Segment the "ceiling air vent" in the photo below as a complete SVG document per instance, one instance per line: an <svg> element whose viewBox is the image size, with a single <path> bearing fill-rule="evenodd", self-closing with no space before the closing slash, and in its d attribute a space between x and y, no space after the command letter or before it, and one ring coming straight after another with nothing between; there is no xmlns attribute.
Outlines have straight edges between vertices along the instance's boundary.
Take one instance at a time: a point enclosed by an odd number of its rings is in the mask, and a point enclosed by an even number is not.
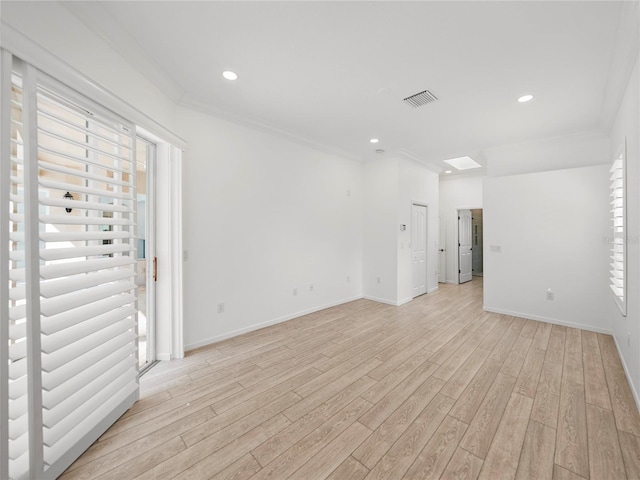
<svg viewBox="0 0 640 480"><path fill-rule="evenodd" d="M417 108L434 102L438 100L438 96L427 90L423 91L403 99L404 102L413 108Z"/></svg>

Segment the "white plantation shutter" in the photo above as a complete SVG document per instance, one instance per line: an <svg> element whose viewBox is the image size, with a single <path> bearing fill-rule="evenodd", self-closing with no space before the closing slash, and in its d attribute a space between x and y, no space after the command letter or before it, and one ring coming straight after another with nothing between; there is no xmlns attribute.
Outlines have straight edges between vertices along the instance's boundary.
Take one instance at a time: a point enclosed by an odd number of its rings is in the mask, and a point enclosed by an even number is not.
<svg viewBox="0 0 640 480"><path fill-rule="evenodd" d="M1 453L9 458L5 470L0 470L0 478L55 478L138 398L137 339L137 307L135 279L135 237L136 179L134 126L30 67L19 65L20 74L6 75L7 54L3 52L3 99L10 88L11 106L2 104L2 114L10 117L10 133L4 124L1 138L3 174L0 186L3 226L2 278L3 326L9 344L2 344L3 365L8 367L2 392L8 417L3 424Z"/></svg>
<svg viewBox="0 0 640 480"><path fill-rule="evenodd" d="M2 73L2 99L9 99L9 105L2 103L2 174L0 178L2 182L2 244L3 332L2 339L7 355L2 358L3 368L7 368L6 387L8 414L4 418L2 431L8 434L2 439L8 458L3 465L6 471L0 471L0 477L20 478L29 472L29 407L28 396L30 379L27 363L27 348L25 268L25 208L24 197L25 185L24 170L25 136L22 80L18 77L12 76L10 56L3 54Z"/></svg>
<svg viewBox="0 0 640 480"><path fill-rule="evenodd" d="M614 295L615 300L623 315L626 315L626 234L625 230L626 216L626 200L625 196L626 182L626 156L624 143L620 148L610 170L610 189L611 207L610 212L612 235L610 241L611 248L610 257L610 287Z"/></svg>

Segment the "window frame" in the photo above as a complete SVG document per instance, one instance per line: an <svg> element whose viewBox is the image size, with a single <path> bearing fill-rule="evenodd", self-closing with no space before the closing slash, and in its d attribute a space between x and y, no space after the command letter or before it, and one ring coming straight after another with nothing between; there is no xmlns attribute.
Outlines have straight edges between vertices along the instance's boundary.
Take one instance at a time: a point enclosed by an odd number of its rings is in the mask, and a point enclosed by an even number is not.
<svg viewBox="0 0 640 480"><path fill-rule="evenodd" d="M627 252L628 248L627 235L627 171L626 138L624 138L618 148L610 169L610 196L611 200L610 219L611 236L609 237L610 253L609 286L615 302L623 316L627 316Z"/></svg>

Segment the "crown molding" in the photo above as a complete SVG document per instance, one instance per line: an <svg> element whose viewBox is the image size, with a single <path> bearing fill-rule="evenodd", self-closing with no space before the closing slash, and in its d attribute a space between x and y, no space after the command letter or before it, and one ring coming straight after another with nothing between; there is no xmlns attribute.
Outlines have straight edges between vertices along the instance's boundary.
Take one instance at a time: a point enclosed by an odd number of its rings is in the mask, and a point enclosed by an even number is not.
<svg viewBox="0 0 640 480"><path fill-rule="evenodd" d="M177 104L184 94L184 88L144 49L136 42L133 38L99 2L65 1L59 3L125 60L133 66L162 92Z"/></svg>
<svg viewBox="0 0 640 480"><path fill-rule="evenodd" d="M400 158L410 161L435 173L439 173L443 171L443 168L435 162L424 159L409 150L401 148L394 153Z"/></svg>
<svg viewBox="0 0 640 480"><path fill-rule="evenodd" d="M345 150L335 147L326 145L304 136L296 134L288 130L280 128L270 124L265 120L257 117L253 117L245 115L241 115L201 101L186 93L178 103L179 106L202 113L236 124L290 141L321 152L336 156L359 163L363 163L364 159Z"/></svg>
<svg viewBox="0 0 640 480"><path fill-rule="evenodd" d="M636 0L622 2L616 38L604 95L601 115L600 126L606 131L610 131L618 111L640 52L640 2Z"/></svg>
<svg viewBox="0 0 640 480"><path fill-rule="evenodd" d="M487 171L487 159L485 154L483 151L479 151L475 154L471 154L481 164L481 168L465 170L456 170L455 168L448 166L446 167L441 164L441 160L426 160L407 149L399 149L396 153L399 157L409 160L438 174L443 178L455 178L479 176L485 176ZM444 174L444 171L449 169L453 170L451 174Z"/></svg>
<svg viewBox="0 0 640 480"><path fill-rule="evenodd" d="M487 177L486 167L481 168L468 171L454 171L450 174L444 174L442 171L440 174L440 180L445 182L476 177L481 178Z"/></svg>

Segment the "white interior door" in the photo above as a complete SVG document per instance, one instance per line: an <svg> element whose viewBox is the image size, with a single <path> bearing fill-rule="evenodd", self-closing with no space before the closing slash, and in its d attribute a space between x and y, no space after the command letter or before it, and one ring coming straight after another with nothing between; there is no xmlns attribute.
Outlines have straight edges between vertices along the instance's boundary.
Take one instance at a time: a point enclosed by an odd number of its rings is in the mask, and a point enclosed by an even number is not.
<svg viewBox="0 0 640 480"><path fill-rule="evenodd" d="M472 221L471 210L459 210L458 218L459 254L459 283L463 283L472 280Z"/></svg>
<svg viewBox="0 0 640 480"><path fill-rule="evenodd" d="M427 284L426 286L427 276L426 257L427 241L426 237L427 229L427 225L426 221L427 215L427 206L419 205L414 204L412 207L412 257L413 279L413 297L427 293Z"/></svg>

